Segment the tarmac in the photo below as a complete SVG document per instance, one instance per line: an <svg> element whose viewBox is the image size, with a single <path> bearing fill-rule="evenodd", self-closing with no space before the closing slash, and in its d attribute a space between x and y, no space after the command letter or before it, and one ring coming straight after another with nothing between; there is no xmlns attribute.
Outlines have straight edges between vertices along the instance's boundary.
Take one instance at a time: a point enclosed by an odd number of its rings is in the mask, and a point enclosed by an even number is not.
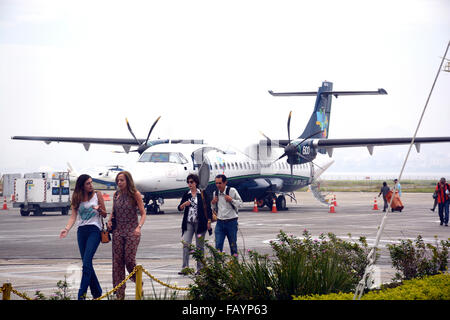
<svg viewBox="0 0 450 320"><path fill-rule="evenodd" d="M22 217L8 200L8 210L0 210L0 286L4 283L10 282L16 291L23 292L33 299L37 290L49 298L57 289L57 282L66 279L70 286L68 292L72 299L76 299L81 273L81 263L76 238L76 226L65 239L59 239L60 230L66 225L68 217L56 212L45 213L41 216ZM373 246L382 217L383 200L377 197L379 210L372 210L376 193L342 192L335 193L337 205L334 213L329 213L329 208L319 203L310 192L296 192L296 202L287 201L288 210L274 213L267 207L261 209L256 213L252 211L254 203L245 203L239 214L238 249L241 255L252 249L260 253L272 253L269 242L276 239L280 229L290 235L301 237L304 230L308 230L315 239L321 234L330 232L343 239L357 241L361 235L367 238L369 246ZM162 207L164 214L147 216L137 254L137 263L142 265L151 274L164 282L176 287L186 287L193 281L189 277L178 275L182 262L181 227L182 214L177 211L178 199L168 199ZM383 283L390 282L396 273L392 266L386 245L390 243L398 243L400 239L416 239L418 235L422 236L425 242L435 244L437 240L448 239L450 228L439 225L438 213L429 211L434 201L429 193L403 193L402 200L405 207L402 212L389 212L386 225L379 244L380 256L376 263L378 282ZM94 259L94 267L104 293L112 289L112 272L111 243L100 244ZM170 299L174 291L159 284L144 274L144 297L148 299ZM134 299L135 287L134 282L128 281L126 289L126 299ZM186 299L185 291L176 291L176 299ZM106 201L107 211L111 213L112 201ZM214 235L207 237L207 241L214 245ZM16 295L11 293L11 299L22 300ZM223 249L229 253L227 241ZM191 267L195 267L195 261L191 260ZM113 191L105 191L112 196Z"/></svg>

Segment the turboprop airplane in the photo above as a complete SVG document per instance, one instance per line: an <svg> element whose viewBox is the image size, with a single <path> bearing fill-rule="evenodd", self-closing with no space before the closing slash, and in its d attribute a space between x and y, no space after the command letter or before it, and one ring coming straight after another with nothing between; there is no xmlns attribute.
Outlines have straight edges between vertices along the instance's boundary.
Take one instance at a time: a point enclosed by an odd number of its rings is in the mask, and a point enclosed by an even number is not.
<svg viewBox="0 0 450 320"><path fill-rule="evenodd" d="M409 144L413 141L419 153L421 143L435 143L450 142L450 137L428 137L414 138L372 138L328 139L332 97L355 95L384 95L388 93L382 88L375 91L333 91L331 82L324 81L318 91L277 93L269 91L272 96L317 96L313 112L303 132L298 138L291 140L290 127L291 114L289 114L287 125L288 140L274 140L269 137L249 146L243 151L229 150L206 144L201 140L149 140L151 133L159 118L154 122L146 139L137 139L127 121L128 128L134 139L55 137L15 136L11 139L23 140L43 141L48 144L52 142L67 142L82 143L87 151L92 143L117 145L121 145L126 152L137 152L141 155L135 166L129 168L139 191L143 194L148 213L160 213L160 205L167 198L180 198L187 188L185 179L189 173L199 173L201 186L211 193L215 188L214 179L217 174L223 173L227 176L229 185L235 187L245 202L257 200L258 205L271 207L275 198L278 211L286 208L286 196L295 200L294 191L309 185L318 201L325 202L323 197L316 187L317 178L335 161L323 162L323 155L327 154L331 157L334 148L353 147L367 147L371 155L375 146L383 146ZM134 145L138 149L131 150Z"/></svg>
<svg viewBox="0 0 450 320"><path fill-rule="evenodd" d="M118 173L125 170L124 166L118 165L109 165L111 166L95 167L97 168L88 169L85 173L89 174L94 182L100 184L105 185L108 189L111 187L116 187L115 178ZM71 180L75 181L79 177L79 172L73 168L73 166L68 161L68 170Z"/></svg>

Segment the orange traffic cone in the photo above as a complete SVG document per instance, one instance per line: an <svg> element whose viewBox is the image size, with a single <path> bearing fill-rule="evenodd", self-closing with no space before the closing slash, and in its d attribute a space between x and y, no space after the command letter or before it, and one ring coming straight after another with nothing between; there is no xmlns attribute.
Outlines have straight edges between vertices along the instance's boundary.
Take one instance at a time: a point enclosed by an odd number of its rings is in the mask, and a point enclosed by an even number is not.
<svg viewBox="0 0 450 320"><path fill-rule="evenodd" d="M272 210L271 212L273 213L277 213L276 202L274 197L273 201Z"/></svg>
<svg viewBox="0 0 450 320"><path fill-rule="evenodd" d="M255 197L254 202L253 212L258 212L257 201Z"/></svg>
<svg viewBox="0 0 450 320"><path fill-rule="evenodd" d="M336 195L334 195L333 203L335 207L337 206L336 197Z"/></svg>
<svg viewBox="0 0 450 320"><path fill-rule="evenodd" d="M102 194L104 201L110 201L110 197L109 194L104 193Z"/></svg>
<svg viewBox="0 0 450 320"><path fill-rule="evenodd" d="M377 203L376 197L375 196L374 201L373 210L379 210Z"/></svg>
<svg viewBox="0 0 450 320"><path fill-rule="evenodd" d="M3 209L2 207L3 210L8 210L6 199L6 197L4 197Z"/></svg>
<svg viewBox="0 0 450 320"><path fill-rule="evenodd" d="M336 213L334 204L332 201L330 205L329 213Z"/></svg>

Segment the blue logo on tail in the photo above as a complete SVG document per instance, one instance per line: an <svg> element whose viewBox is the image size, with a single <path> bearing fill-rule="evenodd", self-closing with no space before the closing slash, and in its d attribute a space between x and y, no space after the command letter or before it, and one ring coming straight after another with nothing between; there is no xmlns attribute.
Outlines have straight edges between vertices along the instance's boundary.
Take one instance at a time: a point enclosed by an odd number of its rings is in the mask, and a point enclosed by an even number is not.
<svg viewBox="0 0 450 320"><path fill-rule="evenodd" d="M322 131L322 137L325 138L327 137L327 130L329 122L328 123L328 118L324 110L322 108L321 110L316 112L316 116L317 122L316 120L316 125L320 126L320 127Z"/></svg>

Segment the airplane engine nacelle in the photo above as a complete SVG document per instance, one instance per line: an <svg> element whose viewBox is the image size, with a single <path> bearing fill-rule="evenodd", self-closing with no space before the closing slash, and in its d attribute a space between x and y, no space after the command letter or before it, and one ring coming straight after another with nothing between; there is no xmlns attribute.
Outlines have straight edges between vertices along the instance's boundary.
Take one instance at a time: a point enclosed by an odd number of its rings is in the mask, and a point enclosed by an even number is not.
<svg viewBox="0 0 450 320"><path fill-rule="evenodd" d="M317 150L316 149L313 145L313 141L312 140L308 140L296 146L296 153L291 155L288 155L288 159L287 162L292 165L298 164L302 164L307 163L312 161L316 158L317 154Z"/></svg>

